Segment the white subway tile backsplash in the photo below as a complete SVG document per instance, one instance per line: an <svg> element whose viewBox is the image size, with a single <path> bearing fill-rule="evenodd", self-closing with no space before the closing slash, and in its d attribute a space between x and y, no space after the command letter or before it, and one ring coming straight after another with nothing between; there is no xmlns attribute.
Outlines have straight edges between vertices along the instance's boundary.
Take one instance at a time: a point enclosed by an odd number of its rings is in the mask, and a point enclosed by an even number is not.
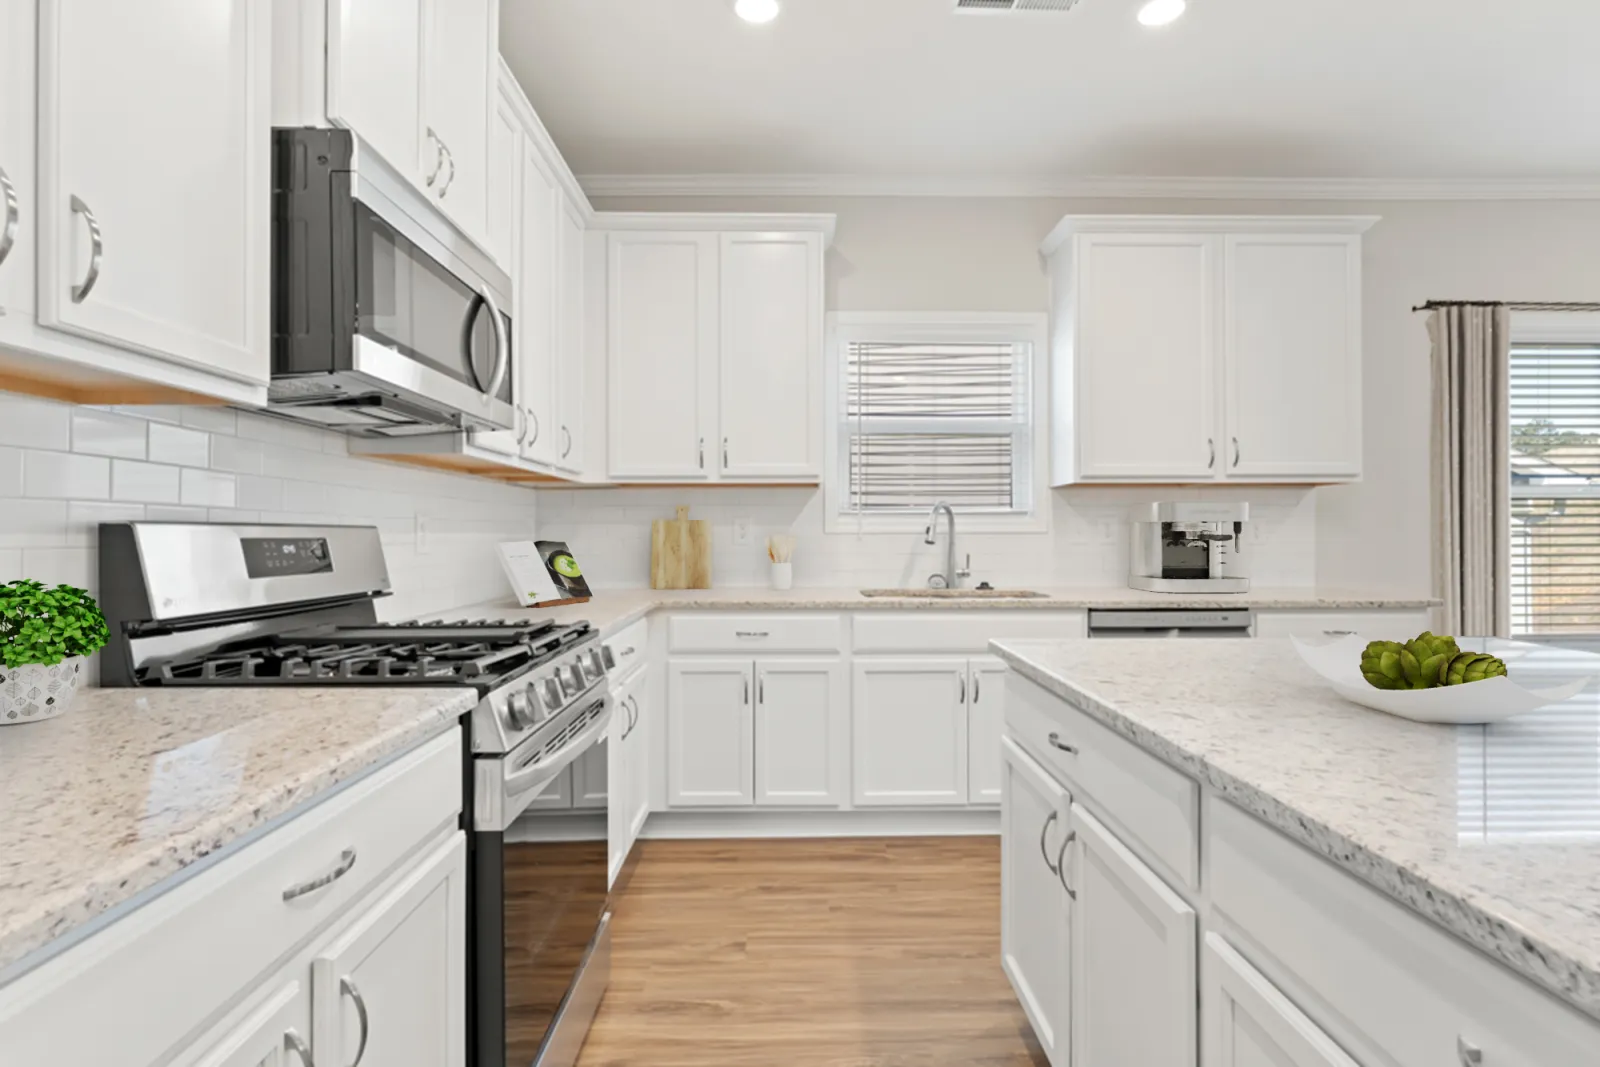
<svg viewBox="0 0 1600 1067"><path fill-rule="evenodd" d="M144 459L146 455L146 429L149 424L142 420L117 413L84 408L74 411L71 418L71 447L74 452L112 457Z"/></svg>
<svg viewBox="0 0 1600 1067"><path fill-rule="evenodd" d="M229 408L217 406L196 406L182 407L180 414L182 425L218 434L232 435L236 433L238 416L236 412Z"/></svg>
<svg viewBox="0 0 1600 1067"><path fill-rule="evenodd" d="M81 456L68 453L30 450L24 452L23 496L38 498L94 500L108 499L110 493L110 459L93 456Z"/></svg>
<svg viewBox="0 0 1600 1067"><path fill-rule="evenodd" d="M236 481L236 503L239 507L273 511L284 511L284 484L282 480L241 474Z"/></svg>
<svg viewBox="0 0 1600 1067"><path fill-rule="evenodd" d="M180 502L179 468L127 460L114 460L112 468L112 498L118 501L175 504Z"/></svg>
<svg viewBox="0 0 1600 1067"><path fill-rule="evenodd" d="M22 549L0 549L0 584L5 584L25 577L22 568Z"/></svg>
<svg viewBox="0 0 1600 1067"><path fill-rule="evenodd" d="M22 577L30 578L49 585L62 584L93 590L95 586L95 551L85 547L64 548L29 548L22 551Z"/></svg>
<svg viewBox="0 0 1600 1067"><path fill-rule="evenodd" d="M206 433L195 430L154 424L149 425L149 460L153 462L194 467L206 467L209 462L209 438Z"/></svg>
<svg viewBox="0 0 1600 1067"><path fill-rule="evenodd" d="M66 541L69 546L82 546L93 547L98 544L98 526L102 523L139 521L146 517L144 506L140 504L73 502L66 507Z"/></svg>
<svg viewBox="0 0 1600 1067"><path fill-rule="evenodd" d="M146 505L145 510L146 521L175 522L208 522L208 513L206 508L173 506Z"/></svg>
<svg viewBox="0 0 1600 1067"><path fill-rule="evenodd" d="M211 468L232 473L258 475L262 473L263 443L251 440L232 436L218 435L211 438Z"/></svg>
<svg viewBox="0 0 1600 1067"><path fill-rule="evenodd" d="M34 448L66 450L69 446L71 406L54 402L0 395L0 445L14 445Z"/></svg>
<svg viewBox="0 0 1600 1067"><path fill-rule="evenodd" d="M186 505L225 508L235 507L236 499L236 483L234 474L186 468L181 470L181 502Z"/></svg>
<svg viewBox="0 0 1600 1067"><path fill-rule="evenodd" d="M0 547L21 548L62 546L67 543L67 503L62 501L19 499L11 499L0 503L4 513L0 518Z"/></svg>
<svg viewBox="0 0 1600 1067"><path fill-rule="evenodd" d="M0 446L0 498L20 496L22 492L23 480L23 452L19 449Z"/></svg>

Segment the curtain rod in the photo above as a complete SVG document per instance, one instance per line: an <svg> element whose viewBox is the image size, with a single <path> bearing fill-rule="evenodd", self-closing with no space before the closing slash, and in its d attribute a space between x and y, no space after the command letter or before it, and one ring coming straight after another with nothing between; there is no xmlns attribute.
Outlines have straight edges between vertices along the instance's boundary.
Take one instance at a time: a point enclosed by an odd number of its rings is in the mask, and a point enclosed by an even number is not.
<svg viewBox="0 0 1600 1067"><path fill-rule="evenodd" d="M1429 300L1423 304L1412 307L1413 312L1428 311L1443 307L1457 306L1478 307L1505 307L1512 311L1600 312L1600 302L1538 302L1516 301L1449 301Z"/></svg>

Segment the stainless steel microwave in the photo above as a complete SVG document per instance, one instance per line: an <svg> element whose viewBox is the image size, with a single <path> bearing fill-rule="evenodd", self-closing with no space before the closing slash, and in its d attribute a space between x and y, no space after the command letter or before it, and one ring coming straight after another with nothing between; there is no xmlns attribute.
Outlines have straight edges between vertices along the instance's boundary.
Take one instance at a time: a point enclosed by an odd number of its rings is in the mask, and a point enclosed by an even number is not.
<svg viewBox="0 0 1600 1067"><path fill-rule="evenodd" d="M395 436L478 429L514 429L512 318L508 312L510 280L490 259L464 242L439 235L449 225L426 205L408 212L407 199L419 199L365 150L349 130L287 127L273 131L272 374L268 397L272 413L354 433Z"/></svg>

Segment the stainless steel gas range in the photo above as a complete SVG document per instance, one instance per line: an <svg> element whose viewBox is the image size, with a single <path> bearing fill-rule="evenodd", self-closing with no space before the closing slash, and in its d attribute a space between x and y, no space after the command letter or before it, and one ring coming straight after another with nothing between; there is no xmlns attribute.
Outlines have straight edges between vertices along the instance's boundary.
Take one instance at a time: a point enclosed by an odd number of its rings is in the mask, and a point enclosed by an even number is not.
<svg viewBox="0 0 1600 1067"><path fill-rule="evenodd" d="M610 951L606 844L602 842L533 842L506 835L514 820L585 751L605 739L613 712L606 678L615 661L590 624L543 621L378 622L376 604L392 591L378 533L374 527L137 523L102 524L99 539L100 600L112 633L102 659L102 682L112 686L473 686L480 700L464 721L469 759L463 770L464 820L470 843L469 1062L477 1067L561 1067L574 1062L608 982ZM368 998L367 1010L381 1014L385 1006Z"/></svg>

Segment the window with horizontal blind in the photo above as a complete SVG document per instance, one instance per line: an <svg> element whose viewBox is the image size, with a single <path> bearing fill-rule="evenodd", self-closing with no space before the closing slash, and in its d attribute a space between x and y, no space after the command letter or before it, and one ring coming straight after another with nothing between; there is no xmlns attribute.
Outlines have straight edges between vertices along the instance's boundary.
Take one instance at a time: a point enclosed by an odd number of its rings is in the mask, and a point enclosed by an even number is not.
<svg viewBox="0 0 1600 1067"><path fill-rule="evenodd" d="M1511 458L1511 610L1514 635L1556 638L1578 635L1600 635L1600 344L1513 344L1510 362Z"/></svg>
<svg viewBox="0 0 1600 1067"><path fill-rule="evenodd" d="M1037 498L1033 384L1040 337L1035 336L1036 318L1027 315L1018 321L941 323L937 320L859 323L838 330L835 346L835 514L868 520L925 515L938 502L948 502L958 515L996 518L1032 516Z"/></svg>

